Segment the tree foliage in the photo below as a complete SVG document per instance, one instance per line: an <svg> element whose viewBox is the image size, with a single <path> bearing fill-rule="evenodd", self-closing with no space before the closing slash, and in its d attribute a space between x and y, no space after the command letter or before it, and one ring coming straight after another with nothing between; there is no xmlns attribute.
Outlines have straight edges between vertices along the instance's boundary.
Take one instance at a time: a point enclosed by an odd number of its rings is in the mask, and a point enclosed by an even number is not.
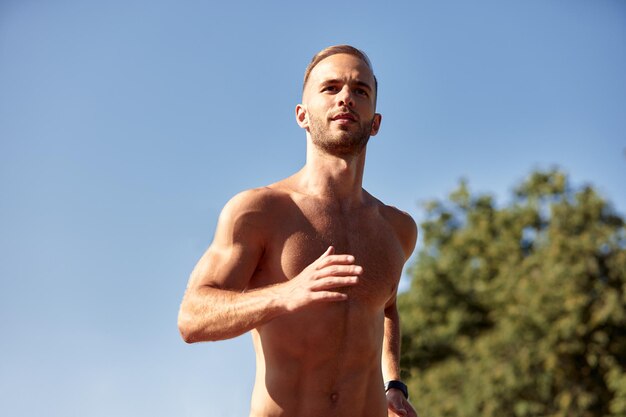
<svg viewBox="0 0 626 417"><path fill-rule="evenodd" d="M463 181L445 202L437 201L427 204L427 220L420 226L424 244L411 271L412 281L410 290L400 296L399 306L403 320L403 347L402 366L418 411L425 417L594 416L626 416L626 231L624 221L590 186L572 188L565 173L554 171L534 173L515 190L511 203L499 208L489 195L472 195Z"/></svg>

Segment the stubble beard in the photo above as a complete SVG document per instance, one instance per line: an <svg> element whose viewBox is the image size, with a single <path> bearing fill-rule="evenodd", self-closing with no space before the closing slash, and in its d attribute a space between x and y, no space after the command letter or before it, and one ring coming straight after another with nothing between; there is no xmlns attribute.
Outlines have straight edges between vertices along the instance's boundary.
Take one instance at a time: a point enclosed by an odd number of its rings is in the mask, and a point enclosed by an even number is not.
<svg viewBox="0 0 626 417"><path fill-rule="evenodd" d="M309 118L309 130L312 141L315 146L328 154L341 157L355 156L361 153L369 141L371 130L374 120L359 124L358 129L352 131L348 130L340 130L337 132L331 132L330 127L326 124L326 120L310 115Z"/></svg>

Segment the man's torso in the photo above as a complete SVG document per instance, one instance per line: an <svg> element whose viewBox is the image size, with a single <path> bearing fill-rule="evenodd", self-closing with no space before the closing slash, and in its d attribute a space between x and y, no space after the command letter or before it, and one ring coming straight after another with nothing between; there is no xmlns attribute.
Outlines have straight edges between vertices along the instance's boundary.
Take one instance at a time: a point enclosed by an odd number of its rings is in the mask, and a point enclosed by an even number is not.
<svg viewBox="0 0 626 417"><path fill-rule="evenodd" d="M400 212L381 203L367 194L364 204L356 209L346 210L323 203L320 199L293 192L279 186L265 191L271 194L271 212L263 213L269 226L266 230L264 253L247 290L277 284L293 278L316 259L332 244L337 254L352 254L363 271L356 286L339 290L349 295L347 301L317 304L297 313L281 316L253 331L257 362L257 377L252 402L252 416L285 416L306 417L359 415L377 417L386 415L386 400L382 389L381 356L385 304L394 298L406 255L397 230L402 224Z"/></svg>

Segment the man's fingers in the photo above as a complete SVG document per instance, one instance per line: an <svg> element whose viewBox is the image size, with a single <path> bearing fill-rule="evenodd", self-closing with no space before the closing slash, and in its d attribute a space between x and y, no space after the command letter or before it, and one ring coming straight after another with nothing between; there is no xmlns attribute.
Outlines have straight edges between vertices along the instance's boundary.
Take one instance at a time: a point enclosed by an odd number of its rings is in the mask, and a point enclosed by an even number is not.
<svg viewBox="0 0 626 417"><path fill-rule="evenodd" d="M355 260L354 256L345 254L339 255L330 254L323 258L318 259L315 269L319 270L326 267L330 265L339 264L352 264Z"/></svg>
<svg viewBox="0 0 626 417"><path fill-rule="evenodd" d="M324 278L317 281L315 283L311 288L314 291L326 290L329 289L354 285L358 283L358 276L345 276L343 277L336 277Z"/></svg>
<svg viewBox="0 0 626 417"><path fill-rule="evenodd" d="M405 411L403 407L402 406L401 402L395 398L393 399L388 399L388 404L390 409L396 413L398 413L402 411Z"/></svg>
<svg viewBox="0 0 626 417"><path fill-rule="evenodd" d="M396 416L410 416L409 411L413 409L408 402L404 399L403 395L397 389L392 389L386 393L388 405L389 410Z"/></svg>
<svg viewBox="0 0 626 417"><path fill-rule="evenodd" d="M396 402L391 402L388 404L392 407L390 407L394 413L395 413L399 416L406 416L407 414L407 412L404 407L401 403L399 404Z"/></svg>
<svg viewBox="0 0 626 417"><path fill-rule="evenodd" d="M360 275L363 273L363 269L361 266L352 264L332 264L319 269L316 275L318 279L325 277L334 276L345 276Z"/></svg>
<svg viewBox="0 0 626 417"><path fill-rule="evenodd" d="M334 252L334 248L333 246L329 246L323 254L319 257L317 261L319 261L330 255L332 255Z"/></svg>

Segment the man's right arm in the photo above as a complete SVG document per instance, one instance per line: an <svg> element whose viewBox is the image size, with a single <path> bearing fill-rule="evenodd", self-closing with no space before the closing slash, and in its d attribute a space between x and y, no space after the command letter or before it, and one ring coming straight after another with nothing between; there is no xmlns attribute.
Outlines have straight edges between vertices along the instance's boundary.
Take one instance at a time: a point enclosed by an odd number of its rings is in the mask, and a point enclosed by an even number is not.
<svg viewBox="0 0 626 417"><path fill-rule="evenodd" d="M251 190L237 195L224 207L217 225L214 241L193 270L179 311L178 324L182 338L188 343L228 339L242 334L280 315L299 310L313 303L346 300L346 295L332 289L356 284L362 268L354 264L354 257L347 255L334 255L332 247L294 278L284 283L247 291L247 287L263 255L266 242L272 227L269 221L273 207L269 191Z"/></svg>

